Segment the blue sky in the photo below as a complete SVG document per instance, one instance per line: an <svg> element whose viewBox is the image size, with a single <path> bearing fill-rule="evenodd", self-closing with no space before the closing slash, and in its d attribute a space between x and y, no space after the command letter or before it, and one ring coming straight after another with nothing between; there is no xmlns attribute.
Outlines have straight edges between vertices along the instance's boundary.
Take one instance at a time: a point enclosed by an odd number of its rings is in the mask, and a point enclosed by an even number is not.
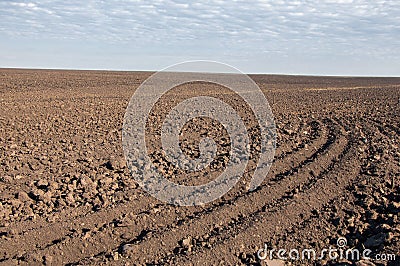
<svg viewBox="0 0 400 266"><path fill-rule="evenodd" d="M49 68L141 70L159 70L169 65L187 60L212 60L227 63L247 73L275 73L298 74L400 76L400 0L379 1L351 0L301 1L272 0L254 1L142 1L138 0L64 1L53 0L23 1L0 0L0 67Z"/></svg>

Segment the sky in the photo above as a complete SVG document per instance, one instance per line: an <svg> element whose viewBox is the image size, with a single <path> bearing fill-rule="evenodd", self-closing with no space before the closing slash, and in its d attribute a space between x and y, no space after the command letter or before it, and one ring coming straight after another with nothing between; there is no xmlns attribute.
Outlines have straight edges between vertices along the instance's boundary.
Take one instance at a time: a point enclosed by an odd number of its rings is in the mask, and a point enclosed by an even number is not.
<svg viewBox="0 0 400 266"><path fill-rule="evenodd" d="M129 70L160 70L170 65L189 60L213 60L231 65L246 73L366 76L400 76L400 0L381 1L351 0L319 0L289 1L285 0L233 1L189 1L93 0L60 0L20 1L0 0L0 67Z"/></svg>

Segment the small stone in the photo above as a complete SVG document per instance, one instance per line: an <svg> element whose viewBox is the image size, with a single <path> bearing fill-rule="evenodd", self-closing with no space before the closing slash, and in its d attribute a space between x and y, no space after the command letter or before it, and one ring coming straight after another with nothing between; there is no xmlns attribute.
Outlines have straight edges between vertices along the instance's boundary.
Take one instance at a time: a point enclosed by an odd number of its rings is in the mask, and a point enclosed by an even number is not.
<svg viewBox="0 0 400 266"><path fill-rule="evenodd" d="M112 157L108 158L110 159L105 163L106 168L110 170L120 170L124 168L126 164L124 159L122 158L116 158L112 156Z"/></svg>
<svg viewBox="0 0 400 266"><path fill-rule="evenodd" d="M40 190L35 188L28 194L32 196L31 197L35 199L36 201L43 200L44 191L42 190Z"/></svg>
<svg viewBox="0 0 400 266"><path fill-rule="evenodd" d="M14 144L11 144L10 147L10 149L18 149L18 145Z"/></svg>
<svg viewBox="0 0 400 266"><path fill-rule="evenodd" d="M110 185L113 181L114 180L110 177L105 177L107 178L102 179L100 182L105 185Z"/></svg>
<svg viewBox="0 0 400 266"><path fill-rule="evenodd" d="M36 184L37 187L41 189L43 189L47 188L49 184L48 181L44 180L39 180Z"/></svg>
<svg viewBox="0 0 400 266"><path fill-rule="evenodd" d="M56 215L52 215L48 217L47 220L49 223L54 223L57 219L58 217Z"/></svg>
<svg viewBox="0 0 400 266"><path fill-rule="evenodd" d="M68 204L71 204L75 202L75 199L73 193L68 193L66 197L66 199L65 199Z"/></svg>
<svg viewBox="0 0 400 266"><path fill-rule="evenodd" d="M7 236L15 236L17 233L18 232L14 229L12 229L8 231Z"/></svg>
<svg viewBox="0 0 400 266"><path fill-rule="evenodd" d="M53 181L54 182L50 182L50 187L52 190L56 190L59 189L59 184L58 183Z"/></svg>
<svg viewBox="0 0 400 266"><path fill-rule="evenodd" d="M380 226L383 230L388 231L390 231L391 230L391 226L387 224L381 224Z"/></svg>
<svg viewBox="0 0 400 266"><path fill-rule="evenodd" d="M375 212L377 211L371 210L370 213L370 217L373 221L374 220L378 219L379 215L379 213Z"/></svg>
<svg viewBox="0 0 400 266"><path fill-rule="evenodd" d="M186 247L186 248L191 246L192 242L192 238L190 236L182 240L182 247Z"/></svg>
<svg viewBox="0 0 400 266"><path fill-rule="evenodd" d="M45 255L44 258L44 264L47 265L52 265L53 259L53 257L49 255Z"/></svg>
<svg viewBox="0 0 400 266"><path fill-rule="evenodd" d="M127 255L128 254L134 251L134 245L132 244L124 244L120 249L121 254Z"/></svg>
<svg viewBox="0 0 400 266"><path fill-rule="evenodd" d="M380 160L380 158L381 158L379 154L375 154L374 157L375 160Z"/></svg>
<svg viewBox="0 0 400 266"><path fill-rule="evenodd" d="M20 191L19 193L18 191L17 198L20 200L24 202L30 201L32 200L26 192L22 191Z"/></svg>

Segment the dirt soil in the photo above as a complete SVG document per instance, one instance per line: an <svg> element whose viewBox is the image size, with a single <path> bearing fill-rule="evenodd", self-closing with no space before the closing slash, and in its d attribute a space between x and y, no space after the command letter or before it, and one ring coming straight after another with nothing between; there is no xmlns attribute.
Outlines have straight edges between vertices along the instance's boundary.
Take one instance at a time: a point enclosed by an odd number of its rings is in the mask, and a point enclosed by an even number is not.
<svg viewBox="0 0 400 266"><path fill-rule="evenodd" d="M255 191L246 191L246 180L251 177L252 161L242 181L222 198L202 206L180 207L166 204L145 193L132 178L124 161L121 137L121 131L126 107L135 90L151 73L141 72L62 71L0 69L0 265L97 265L101 264L124 265L282 265L282 261L269 261L257 259L257 251L267 245L272 249L312 248L319 250L335 246L339 236L347 239L346 247L362 250L368 248L372 250L371 257L377 254L396 254L396 260L389 261L313 260L287 260L285 264L298 265L400 265L400 78L359 78L256 75L251 76L262 89L272 108L277 128L277 147L274 164L261 186ZM198 152L195 139L201 136L198 130L209 132L211 137L222 138L224 131L212 121L195 121L183 130L183 150L195 157ZM164 116L173 101L200 91L219 95L234 104L234 96L216 88L203 89L197 84L189 84L186 89L176 90L163 99L168 103L157 110ZM203 183L223 170L226 160L221 152L221 158L208 169L209 173L199 177ZM157 135L149 143L154 160L162 156L157 149ZM189 175L179 181L194 184Z"/></svg>

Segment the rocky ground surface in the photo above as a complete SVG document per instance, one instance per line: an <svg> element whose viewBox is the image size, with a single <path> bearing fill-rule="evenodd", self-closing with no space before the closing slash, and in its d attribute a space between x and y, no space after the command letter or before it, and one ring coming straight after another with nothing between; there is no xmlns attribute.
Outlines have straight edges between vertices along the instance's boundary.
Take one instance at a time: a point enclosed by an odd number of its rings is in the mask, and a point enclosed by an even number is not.
<svg viewBox="0 0 400 266"><path fill-rule="evenodd" d="M257 159L257 134L251 135L251 159L242 180L222 198L202 206L180 207L158 201L142 190L131 176L124 160L121 138L121 130L126 107L135 90L151 73L136 72L64 71L2 69L0 76L0 265L96 265L100 264L131 265L294 265L400 265L400 78L348 78L252 75L272 106L277 130L277 149L271 170L260 187L252 192L246 189ZM212 120L194 121L182 130L182 149L190 158L198 157L198 140L206 135L214 139L219 146L217 160L200 174L181 172L171 168L160 150L160 139L155 127L177 102L197 94L219 97L229 103L238 106L249 129L254 129L246 108L230 91L222 88L205 87L200 84L189 84L166 95L155 109L150 119L148 147L153 160L171 179L191 185L210 181L225 169L229 152L229 139L220 124ZM343 249L371 250L371 260L331 259L327 257L314 260L259 260L256 252L267 245L269 249L313 249L317 251L336 246L340 236L348 240ZM375 256L396 255L396 260L377 260Z"/></svg>

